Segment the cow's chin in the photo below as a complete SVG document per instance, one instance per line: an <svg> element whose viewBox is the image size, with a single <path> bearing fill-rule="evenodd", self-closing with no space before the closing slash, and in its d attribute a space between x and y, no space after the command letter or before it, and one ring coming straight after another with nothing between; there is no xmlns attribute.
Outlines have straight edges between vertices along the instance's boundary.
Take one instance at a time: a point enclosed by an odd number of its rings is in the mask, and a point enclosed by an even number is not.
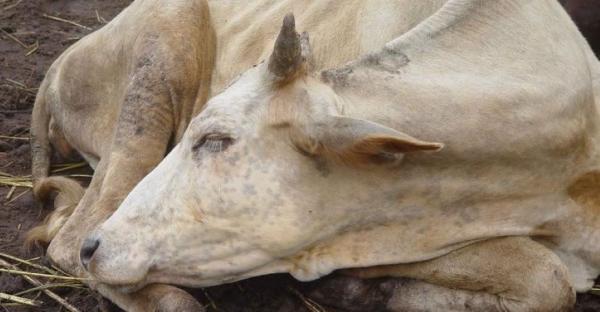
<svg viewBox="0 0 600 312"><path fill-rule="evenodd" d="M290 263L286 261L276 260L272 260L265 264L255 267L251 269L243 270L237 267L232 267L229 269L222 268L218 273L207 270L203 270L191 272L180 272L154 270L150 270L144 279L142 284L122 286L124 290L136 290L148 284L155 284L157 283L177 285L187 287L207 287L231 283L253 277L277 273L289 272L290 267Z"/></svg>
<svg viewBox="0 0 600 312"><path fill-rule="evenodd" d="M136 290L147 284L147 278L149 269L149 265L145 265L144 263L129 263L132 265L119 265L110 261L97 261L101 259L95 259L89 263L88 272L95 281L99 283L116 287L128 292Z"/></svg>
<svg viewBox="0 0 600 312"><path fill-rule="evenodd" d="M139 289L148 284L146 272L135 272L138 270L134 270L120 275L109 272L110 273L103 272L91 271L89 272L91 276L96 282L114 287L124 292L130 292L135 291ZM124 270L119 272L125 272Z"/></svg>

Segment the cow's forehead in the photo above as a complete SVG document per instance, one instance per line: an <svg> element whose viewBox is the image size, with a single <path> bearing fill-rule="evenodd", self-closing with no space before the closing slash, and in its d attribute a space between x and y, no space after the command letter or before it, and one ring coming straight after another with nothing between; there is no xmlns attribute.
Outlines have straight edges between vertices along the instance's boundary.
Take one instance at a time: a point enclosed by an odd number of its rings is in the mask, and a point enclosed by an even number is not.
<svg viewBox="0 0 600 312"><path fill-rule="evenodd" d="M267 95L263 86L263 80L261 79L260 70L257 66L243 74L225 90L208 101L204 110L193 121L191 127L194 131L199 131L216 125L232 127L238 126L246 124L250 116L255 110L264 100Z"/></svg>

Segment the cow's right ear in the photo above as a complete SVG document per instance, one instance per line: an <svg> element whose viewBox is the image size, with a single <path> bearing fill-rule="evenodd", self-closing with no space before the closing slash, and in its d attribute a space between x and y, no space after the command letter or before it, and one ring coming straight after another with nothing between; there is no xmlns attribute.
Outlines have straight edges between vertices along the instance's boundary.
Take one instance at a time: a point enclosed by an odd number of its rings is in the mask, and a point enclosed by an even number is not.
<svg viewBox="0 0 600 312"><path fill-rule="evenodd" d="M379 164L397 160L402 154L427 151L432 152L438 151L444 147L442 143L424 141L380 124L369 121L340 116L332 116L321 122L314 122L307 126L300 134L293 138L297 146L308 154L321 156L335 161L350 165Z"/></svg>

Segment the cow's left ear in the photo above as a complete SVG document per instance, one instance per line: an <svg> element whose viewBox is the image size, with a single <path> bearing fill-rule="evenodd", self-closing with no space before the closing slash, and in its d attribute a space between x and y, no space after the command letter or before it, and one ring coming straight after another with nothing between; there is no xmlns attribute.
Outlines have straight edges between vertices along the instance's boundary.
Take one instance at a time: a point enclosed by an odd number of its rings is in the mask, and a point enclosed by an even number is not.
<svg viewBox="0 0 600 312"><path fill-rule="evenodd" d="M315 122L308 126L302 140L295 142L300 142L299 147L309 154L317 155L347 164L374 164L387 163L398 159L402 154L426 151L434 152L444 148L442 143L423 141L404 133L370 121L338 116L333 116L322 122Z"/></svg>

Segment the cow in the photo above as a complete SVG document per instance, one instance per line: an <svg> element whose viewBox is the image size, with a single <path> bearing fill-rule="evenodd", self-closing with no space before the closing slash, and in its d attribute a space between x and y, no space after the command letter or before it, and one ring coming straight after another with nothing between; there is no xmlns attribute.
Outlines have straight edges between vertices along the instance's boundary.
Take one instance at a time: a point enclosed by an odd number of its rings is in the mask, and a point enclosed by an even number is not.
<svg viewBox="0 0 600 312"><path fill-rule="evenodd" d="M336 270L364 279L385 276L409 278L384 305L391 311L567 311L574 305L575 293L589 290L600 270L600 115L600 62L557 1L508 0L504 1L450 0L431 16L380 49L334 69L315 70L307 33L298 34L292 14L285 18L270 57L245 72L223 92L213 97L191 122L179 143L128 195L113 215L85 239L80 257L88 273L103 284L137 289L149 284L166 283L196 287L216 285L272 273L288 273L302 281L315 280Z"/></svg>
<svg viewBox="0 0 600 312"><path fill-rule="evenodd" d="M110 216L133 187L162 160L169 150L179 142L192 117L202 110L208 98L224 89L230 81L247 68L268 56L277 33L277 25L286 12L292 11L322 45L314 51L316 57L315 68L323 69L341 65L377 48L405 32L436 11L446 1L434 0L414 2L407 0L385 3L376 0L362 1L284 1L262 0L249 3L241 1L167 0L136 0L107 25L80 40L68 49L53 63L39 89L32 115L32 170L35 197L43 201L53 192L57 192L54 211L44 223L30 232L29 240L49 242L48 257L66 271L78 276L88 277L81 265L79 251L86 235ZM110 286L89 282L104 295L128 311L195 311L201 308L192 297L177 288L165 285L151 285L132 294ZM64 156L81 155L95 170L88 189L64 177L47 177L53 149Z"/></svg>

